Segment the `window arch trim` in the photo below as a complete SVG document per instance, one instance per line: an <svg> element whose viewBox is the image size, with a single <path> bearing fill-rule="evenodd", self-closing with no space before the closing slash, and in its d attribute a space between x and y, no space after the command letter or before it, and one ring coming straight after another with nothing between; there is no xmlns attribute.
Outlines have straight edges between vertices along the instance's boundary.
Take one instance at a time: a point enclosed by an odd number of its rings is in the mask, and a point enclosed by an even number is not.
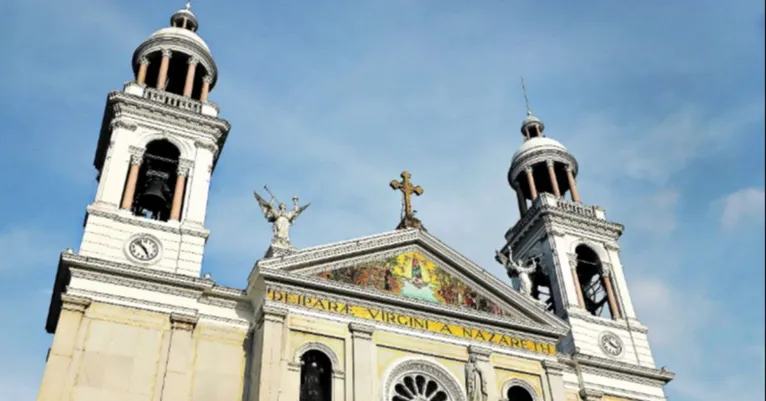
<svg viewBox="0 0 766 401"><path fill-rule="evenodd" d="M382 401L390 401L393 396L395 384L405 376L411 374L420 374L428 377L437 382L448 395L450 401L466 401L465 390L456 376L432 358L416 357L403 357L394 361L384 372L380 396Z"/></svg>
<svg viewBox="0 0 766 401"><path fill-rule="evenodd" d="M503 383L501 395L502 396L501 401L508 401L508 394L509 390L513 387L520 387L527 391L531 397L533 401L538 401L542 399L537 392L533 386L526 381L518 378L513 378Z"/></svg>
<svg viewBox="0 0 766 401"><path fill-rule="evenodd" d="M173 135L168 135L167 133L159 131L145 131L139 130L132 144L134 146L145 150L148 144L154 141L161 140L165 140L169 142L177 148L179 152L179 159L185 159L194 160L195 158L194 146L187 141L179 139Z"/></svg>
<svg viewBox="0 0 766 401"><path fill-rule="evenodd" d="M300 346L295 352L292 363L296 366L301 366L301 359L306 352L313 351L317 351L326 355L331 362L332 376L334 378L344 378L344 371L341 366L340 361L335 352L327 345L319 342L307 342Z"/></svg>

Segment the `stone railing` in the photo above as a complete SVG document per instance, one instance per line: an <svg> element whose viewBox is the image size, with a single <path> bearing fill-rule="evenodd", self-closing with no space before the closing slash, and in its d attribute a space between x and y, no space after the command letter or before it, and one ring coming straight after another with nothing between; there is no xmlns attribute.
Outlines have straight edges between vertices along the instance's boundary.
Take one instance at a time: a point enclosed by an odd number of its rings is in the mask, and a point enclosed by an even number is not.
<svg viewBox="0 0 766 401"><path fill-rule="evenodd" d="M565 211L568 212L591 218L597 218L601 217L597 214L597 208L594 206L587 206L580 203L573 202L563 199L556 199L556 207Z"/></svg>
<svg viewBox="0 0 766 401"><path fill-rule="evenodd" d="M173 94L162 90L146 87L143 93L143 98L165 104L174 107L195 112L200 114L202 107L202 103L184 96Z"/></svg>

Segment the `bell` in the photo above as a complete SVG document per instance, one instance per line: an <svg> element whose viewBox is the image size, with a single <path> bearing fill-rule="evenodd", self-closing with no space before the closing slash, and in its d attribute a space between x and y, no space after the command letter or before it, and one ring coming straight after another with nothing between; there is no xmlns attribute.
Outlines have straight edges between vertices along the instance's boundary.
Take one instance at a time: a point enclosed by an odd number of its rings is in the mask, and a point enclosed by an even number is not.
<svg viewBox="0 0 766 401"><path fill-rule="evenodd" d="M156 213L166 211L169 207L170 190L164 178L160 175L148 174L149 175L143 191L139 199L139 204L142 208Z"/></svg>

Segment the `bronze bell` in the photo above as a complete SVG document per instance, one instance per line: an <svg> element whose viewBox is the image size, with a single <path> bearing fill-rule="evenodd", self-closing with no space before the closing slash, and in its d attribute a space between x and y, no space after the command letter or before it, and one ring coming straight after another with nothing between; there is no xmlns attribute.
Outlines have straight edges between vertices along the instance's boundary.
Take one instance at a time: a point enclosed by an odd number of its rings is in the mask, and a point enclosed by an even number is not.
<svg viewBox="0 0 766 401"><path fill-rule="evenodd" d="M147 174L147 180L144 189L139 198L139 206L144 209L157 213L161 213L169 209L170 189L167 184L168 174L155 171L149 171Z"/></svg>

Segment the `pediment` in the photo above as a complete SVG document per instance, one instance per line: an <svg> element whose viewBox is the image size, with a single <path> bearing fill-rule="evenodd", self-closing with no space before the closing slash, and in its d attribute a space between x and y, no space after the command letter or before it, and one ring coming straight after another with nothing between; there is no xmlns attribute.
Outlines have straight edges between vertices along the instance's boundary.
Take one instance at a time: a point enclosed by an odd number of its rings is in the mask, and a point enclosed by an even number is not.
<svg viewBox="0 0 766 401"><path fill-rule="evenodd" d="M531 326L545 326L554 331L566 332L567 326L561 319L545 311L532 300L521 295L508 285L446 245L427 232L415 229L407 229L301 250L293 254L259 261L258 267L283 270L290 273L319 281L358 288L370 294L383 294L388 297L392 296L411 303L491 315L529 322Z"/></svg>

